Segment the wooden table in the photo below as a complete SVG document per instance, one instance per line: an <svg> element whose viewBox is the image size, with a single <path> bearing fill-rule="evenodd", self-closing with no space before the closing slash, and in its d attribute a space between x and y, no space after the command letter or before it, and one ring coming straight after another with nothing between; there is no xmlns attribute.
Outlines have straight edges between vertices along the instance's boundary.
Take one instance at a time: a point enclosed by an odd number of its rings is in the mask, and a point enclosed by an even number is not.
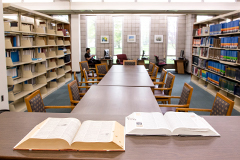
<svg viewBox="0 0 240 160"><path fill-rule="evenodd" d="M101 86L95 85L97 86L92 86L90 89L84 96L71 113L89 114L104 115L118 115L127 116L134 112L161 112L161 111L155 98L150 88L148 87L130 87L108 86Z"/></svg>
<svg viewBox="0 0 240 160"><path fill-rule="evenodd" d="M107 72L112 73L112 72L116 73L118 72L131 73L138 73L142 72L146 73L145 72L147 73L146 68L142 65L129 66L125 65L126 66L120 65L113 65L112 68Z"/></svg>
<svg viewBox="0 0 240 160"><path fill-rule="evenodd" d="M98 85L103 86L116 86L133 87L154 87L154 85L151 79L150 78L149 74L146 72L134 73L116 72L108 72L104 77L98 84Z"/></svg>
<svg viewBox="0 0 240 160"><path fill-rule="evenodd" d="M54 151L13 151L13 147L37 124L49 117L73 117L77 118L82 122L86 120L115 120L124 125L125 121L123 116L112 115L107 116L103 115L85 115L77 114L55 113L26 113L28 112L18 113L11 112L9 113L2 113L0 116L0 159L41 159L112 159L135 160L158 159L185 160L227 160L225 159L234 160L239 160L240 154L239 150L240 146L240 124L239 126L240 116L203 116L221 135L221 137L172 137L150 136L126 136L126 152L80 152L60 151L62 152ZM102 109L100 107L97 111Z"/></svg>

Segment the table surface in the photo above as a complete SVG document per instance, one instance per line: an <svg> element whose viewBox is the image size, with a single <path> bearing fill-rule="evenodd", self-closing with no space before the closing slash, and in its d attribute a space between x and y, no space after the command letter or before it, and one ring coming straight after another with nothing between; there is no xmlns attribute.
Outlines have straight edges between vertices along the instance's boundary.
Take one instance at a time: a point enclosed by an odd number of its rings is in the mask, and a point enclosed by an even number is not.
<svg viewBox="0 0 240 160"><path fill-rule="evenodd" d="M127 66L129 65L113 65L109 71L107 72L111 73L114 72L114 73L118 72L131 73L138 73L142 72L146 73L147 72L145 66L143 65Z"/></svg>
<svg viewBox="0 0 240 160"><path fill-rule="evenodd" d="M97 116L93 115L69 114L65 113L26 113L28 112L18 113L11 112L9 113L2 113L0 116L0 159L14 158L19 159L63 159L115 159L132 160L130 159L139 160L154 159L189 160L201 160L205 159L212 160L219 160L224 159L239 160L240 154L239 150L240 146L240 124L239 126L240 116L203 116L221 135L221 137L180 137L174 136L170 137L158 136L126 136L126 148L125 152L92 152L54 151L20 151L13 150L13 147L35 126L44 120L49 117L55 117L62 118L73 117L77 118L82 122L86 120L115 120L124 125L124 116L114 115L109 116L101 115Z"/></svg>
<svg viewBox="0 0 240 160"><path fill-rule="evenodd" d="M154 85L150 77L147 72L132 73L118 72L108 72L98 84L98 85L103 86L116 86L133 87L154 87Z"/></svg>
<svg viewBox="0 0 240 160"><path fill-rule="evenodd" d="M91 114L104 115L121 115L125 116L129 115L134 112L161 112L161 111L151 89L148 87L131 87L109 86L102 86L94 85L96 86L92 86L89 90L84 96L71 113Z"/></svg>

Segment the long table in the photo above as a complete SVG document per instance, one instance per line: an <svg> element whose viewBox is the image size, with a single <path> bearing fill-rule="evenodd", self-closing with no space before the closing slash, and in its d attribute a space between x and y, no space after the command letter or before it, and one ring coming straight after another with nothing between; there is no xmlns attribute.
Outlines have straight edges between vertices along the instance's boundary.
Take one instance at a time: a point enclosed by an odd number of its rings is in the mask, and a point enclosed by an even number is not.
<svg viewBox="0 0 240 160"><path fill-rule="evenodd" d="M147 72L145 67L143 66L145 65L137 65L133 66L123 65L125 66L121 65L113 65L109 71L107 72L112 73L112 72L116 73L118 72L129 73L136 73Z"/></svg>
<svg viewBox="0 0 240 160"><path fill-rule="evenodd" d="M95 85L90 88L90 89L84 96L76 106L72 113L92 114L103 115L121 115L125 116L129 115L133 112L146 112L150 111L155 112L161 112L161 111L155 98L150 88L148 87L132 87L110 86L101 86Z"/></svg>
<svg viewBox="0 0 240 160"><path fill-rule="evenodd" d="M78 114L56 113L15 113L13 112L9 113L2 113L0 116L0 159L75 159L114 159L133 160L160 159L183 160L201 160L205 159L212 160L224 160L228 159L233 160L238 160L240 156L239 147L240 149L240 124L239 126L240 116L233 116L229 117L225 116L203 116L221 135L221 137L184 137L144 136L126 136L126 148L125 152L91 152L51 151L13 151L13 147L35 126L44 120L49 117L57 117L61 118L68 117L73 117L77 118L82 122L86 120L115 120L124 125L125 123L124 116L116 115L84 115Z"/></svg>

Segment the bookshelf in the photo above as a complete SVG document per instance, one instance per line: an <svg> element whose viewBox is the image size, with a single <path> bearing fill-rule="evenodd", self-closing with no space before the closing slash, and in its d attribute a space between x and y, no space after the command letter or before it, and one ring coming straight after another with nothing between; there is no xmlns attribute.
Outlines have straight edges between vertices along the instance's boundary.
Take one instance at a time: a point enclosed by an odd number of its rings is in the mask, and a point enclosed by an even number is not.
<svg viewBox="0 0 240 160"><path fill-rule="evenodd" d="M234 108L240 112L240 97L238 92L237 92L240 85L240 81L238 73L240 70L240 39L235 37L238 37L240 33L239 25L240 26L239 16L240 10L232 12L214 17L210 19L195 23L194 22L193 29L193 34L192 57L193 60L192 67L191 81L200 87L214 96L219 92L231 99L235 102Z"/></svg>
<svg viewBox="0 0 240 160"><path fill-rule="evenodd" d="M67 22L59 20L47 15L18 6L14 4L3 3L3 13L5 14L17 16L17 20L6 18L4 18L5 45L6 57L6 67L8 75L7 79L9 90L8 94L9 96L9 110L15 112L22 112L27 109L25 103L24 98L36 90L40 89L43 99L61 87L67 82L71 80L72 75L71 64L71 53L70 24Z"/></svg>

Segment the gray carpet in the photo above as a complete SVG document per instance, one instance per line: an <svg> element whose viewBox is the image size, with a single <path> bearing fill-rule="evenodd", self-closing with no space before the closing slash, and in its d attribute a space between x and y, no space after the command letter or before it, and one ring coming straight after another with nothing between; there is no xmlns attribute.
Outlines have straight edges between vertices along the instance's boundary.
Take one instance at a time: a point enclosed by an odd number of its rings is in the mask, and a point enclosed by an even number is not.
<svg viewBox="0 0 240 160"><path fill-rule="evenodd" d="M198 108L211 109L213 104L214 100L215 97L210 94L196 85L190 81L190 75L186 74L182 75L183 74L176 74L173 72L176 77L175 80L172 95L176 96L180 96L182 91L183 86L186 81L188 83L194 88L190 105L190 108ZM45 105L48 106L60 105L61 106L70 105L70 101L68 91L67 84L61 87L61 88L54 92L43 100ZM47 112L70 113L72 109L48 109ZM196 112L197 114L202 115L209 115L209 113L207 112ZM174 104L178 104L179 99L173 99L171 103ZM233 110L232 115L240 115L240 113L234 109ZM158 77L160 77L160 73L158 73ZM80 80L80 73L79 75L78 74Z"/></svg>

